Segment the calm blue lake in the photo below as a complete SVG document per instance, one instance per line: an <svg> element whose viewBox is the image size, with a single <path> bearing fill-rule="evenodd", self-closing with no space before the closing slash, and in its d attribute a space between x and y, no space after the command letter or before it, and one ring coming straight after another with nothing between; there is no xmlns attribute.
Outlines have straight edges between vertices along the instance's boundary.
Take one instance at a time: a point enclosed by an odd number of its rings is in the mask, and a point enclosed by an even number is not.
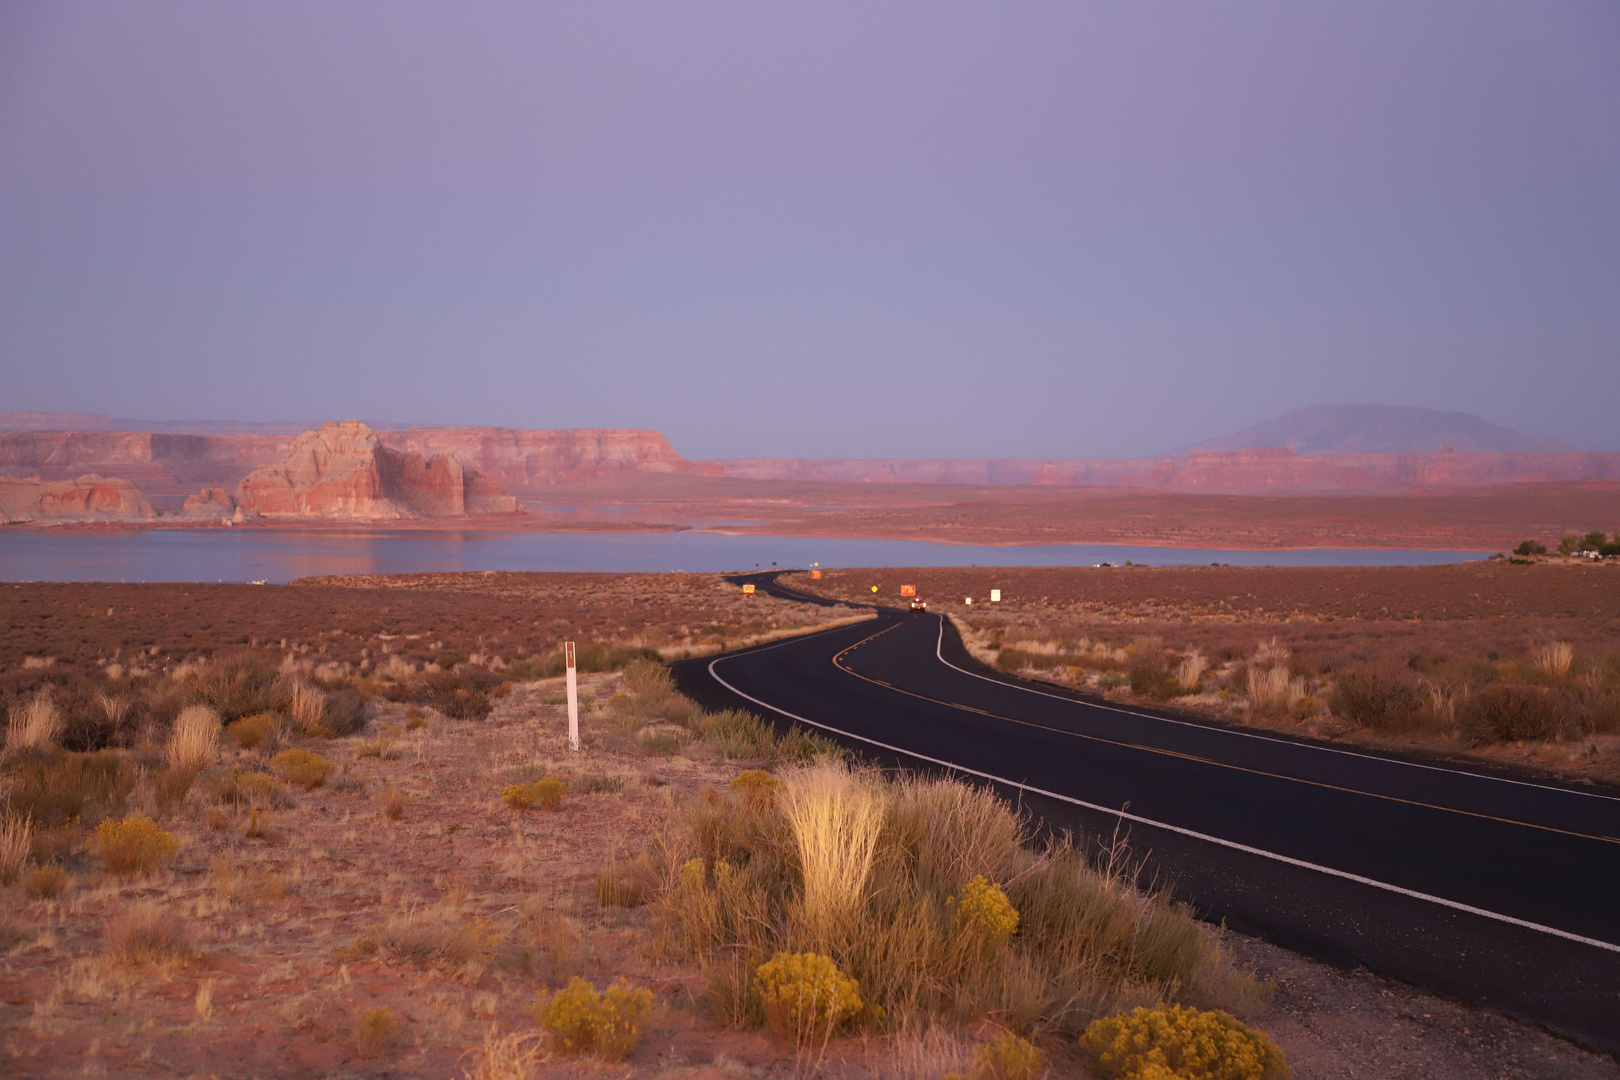
<svg viewBox="0 0 1620 1080"><path fill-rule="evenodd" d="M1239 551L1110 545L1045 545L1014 547L936 544L923 541L802 537L730 536L700 532L617 534L386 531L357 533L208 529L107 532L0 530L0 581L161 581L284 582L313 575L504 570L516 571L711 572L772 567L839 566L1088 566L1103 562L1157 565L1328 566L1432 565L1485 558L1484 552L1392 550Z"/></svg>

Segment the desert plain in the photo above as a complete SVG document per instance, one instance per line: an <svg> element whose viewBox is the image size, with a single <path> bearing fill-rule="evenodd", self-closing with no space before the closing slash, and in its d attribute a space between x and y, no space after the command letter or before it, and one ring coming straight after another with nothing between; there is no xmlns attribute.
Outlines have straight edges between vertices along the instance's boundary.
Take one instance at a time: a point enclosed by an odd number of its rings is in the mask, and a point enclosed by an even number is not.
<svg viewBox="0 0 1620 1080"><path fill-rule="evenodd" d="M953 982L947 957L928 996L882 988L883 965L842 942L869 1006L807 1048L774 1028L726 959L809 934L791 897L765 898L768 935L728 921L727 866L795 874L784 810L808 778L860 767L836 746L738 714L708 715L670 690L658 664L864 616L755 595L712 575L458 574L316 579L285 586L38 584L0 588L0 659L8 716L0 1061L11 1076L775 1076L1090 1075L1098 1060L1076 1040L1093 1016L1162 999L1226 1008L1274 1041L1296 1076L1620 1076L1615 1062L1508 1018L1424 994L1366 971L1334 969L1210 925L1130 875L1128 850L1097 863L1107 838L1074 837L1074 856L1042 846L1009 810L968 789L868 776L889 806L873 874L932 865L946 912L977 875L1020 906L1020 932L989 943L990 990ZM999 669L1154 708L1605 786L1620 757L1613 726L1620 578L1615 565L1552 559L1416 569L839 570L791 581L839 600L893 599L910 583L957 621L977 655ZM1046 919L1034 881L1076 890L1129 924L1175 935L1181 960L1152 975L1093 930L1078 937ZM1464 703L1496 686L1560 701L1563 727L1532 738L1481 741ZM616 985L636 1031L629 1047L571 1047L555 1004L578 978L603 995ZM1401 714L1387 725L1337 701L1335 683L1364 670L1389 676ZM583 748L569 751L557 650L564 639L580 642ZM984 838L974 857L940 854L902 823L923 812ZM161 836L149 865L118 864L117 827L135 819ZM1074 949L1091 973L1020 981L1043 949ZM202 751L184 741L201 717L211 725ZM1570 654L1544 671L1536 659L1561 642ZM1430 685L1444 683L1453 711L1440 715ZM56 719L45 738L28 725L48 708Z"/></svg>

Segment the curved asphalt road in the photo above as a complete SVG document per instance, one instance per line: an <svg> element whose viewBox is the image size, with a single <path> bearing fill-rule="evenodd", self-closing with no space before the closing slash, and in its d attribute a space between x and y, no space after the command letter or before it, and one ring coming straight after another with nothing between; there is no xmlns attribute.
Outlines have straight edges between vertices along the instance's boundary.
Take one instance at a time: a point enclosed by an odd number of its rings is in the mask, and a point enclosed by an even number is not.
<svg viewBox="0 0 1620 1080"><path fill-rule="evenodd" d="M947 619L880 609L878 620L674 666L679 688L708 707L744 707L778 723L803 722L885 765L953 770L993 784L1051 824L1097 838L1125 832L1147 873L1213 920L1330 962L1361 965L1417 985L1518 1016L1610 1052L1620 1050L1620 798L1339 749L1112 707L999 675L970 659ZM738 577L784 598L827 602L775 584L774 574Z"/></svg>

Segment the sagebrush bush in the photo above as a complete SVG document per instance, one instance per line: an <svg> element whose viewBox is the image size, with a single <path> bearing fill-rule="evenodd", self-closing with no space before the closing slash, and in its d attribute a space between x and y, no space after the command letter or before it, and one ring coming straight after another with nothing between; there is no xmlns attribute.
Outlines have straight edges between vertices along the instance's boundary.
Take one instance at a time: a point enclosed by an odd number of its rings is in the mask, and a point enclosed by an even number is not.
<svg viewBox="0 0 1620 1080"><path fill-rule="evenodd" d="M632 1051L639 1040L642 1022L654 1003L652 993L620 979L599 994L593 985L576 975L564 988L551 995L543 995L536 1006L536 1015L541 1027L550 1034L558 1050L567 1053L594 1053L610 1062L620 1061Z"/></svg>
<svg viewBox="0 0 1620 1080"><path fill-rule="evenodd" d="M760 798L771 799L782 789L782 782L768 772L760 769L749 769L741 772L728 784L729 789L742 795L746 798Z"/></svg>
<svg viewBox="0 0 1620 1080"><path fill-rule="evenodd" d="M1570 713L1560 694L1545 687L1514 684L1486 686L1467 698L1457 706L1458 725L1470 745L1482 746L1500 742L1527 740L1557 740L1570 734Z"/></svg>
<svg viewBox="0 0 1620 1080"><path fill-rule="evenodd" d="M227 725L224 730L225 736L241 749L254 750L279 733L280 719L275 713L263 712L242 718Z"/></svg>
<svg viewBox="0 0 1620 1080"><path fill-rule="evenodd" d="M121 813L137 781L137 772L115 751L99 751L91 753L58 752L46 760L31 760L13 765L10 770L10 791L6 801L10 813L31 818L39 829L49 829L74 820L88 826L107 813Z"/></svg>
<svg viewBox="0 0 1620 1080"><path fill-rule="evenodd" d="M783 1040L802 1047L825 1041L838 1026L861 1011L864 1006L857 982L842 972L830 957L814 953L780 952L755 970L755 986L769 1027Z"/></svg>
<svg viewBox="0 0 1620 1080"><path fill-rule="evenodd" d="M332 770L332 762L319 754L299 748L291 748L278 753L271 761L272 766L281 778L291 784L310 790L322 785Z"/></svg>
<svg viewBox="0 0 1620 1080"><path fill-rule="evenodd" d="M1250 1028L1227 1013L1218 1010L1204 1011L1178 1005L1154 1008L1138 1007L1129 1014L1093 1021L1081 1036L1081 1046L1097 1056L1096 1069L1103 1077L1133 1080L1282 1080L1291 1074L1283 1055L1268 1035Z"/></svg>
<svg viewBox="0 0 1620 1080"><path fill-rule="evenodd" d="M95 844L103 859L107 871L116 876L135 876L147 874L168 863L178 851L178 842L175 837L148 818L136 816L117 821L105 820L98 826L95 836Z"/></svg>
<svg viewBox="0 0 1620 1080"><path fill-rule="evenodd" d="M1333 713L1359 726L1385 732L1406 730L1413 725L1424 702L1423 694L1416 680L1391 670L1376 668L1362 668L1345 671L1335 675L1333 691L1329 698L1329 707Z"/></svg>
<svg viewBox="0 0 1620 1080"><path fill-rule="evenodd" d="M403 818L408 801L408 795L404 790L394 786L390 786L378 795L377 799L381 812L386 819L393 820L398 820Z"/></svg>

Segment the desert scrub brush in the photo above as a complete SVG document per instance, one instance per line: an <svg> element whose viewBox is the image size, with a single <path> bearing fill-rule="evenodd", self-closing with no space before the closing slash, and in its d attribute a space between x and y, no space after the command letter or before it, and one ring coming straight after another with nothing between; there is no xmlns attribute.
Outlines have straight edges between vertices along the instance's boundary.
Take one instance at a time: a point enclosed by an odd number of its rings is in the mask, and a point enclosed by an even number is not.
<svg viewBox="0 0 1620 1080"><path fill-rule="evenodd" d="M1129 1014L1093 1021L1080 1038L1082 1047L1097 1055L1096 1069L1103 1077L1131 1080L1282 1080L1291 1074L1281 1051L1265 1033L1255 1031L1222 1010L1201 1011L1194 1008L1177 1005L1153 1008L1138 1007Z"/></svg>
<svg viewBox="0 0 1620 1080"><path fill-rule="evenodd" d="M779 952L755 971L755 987L770 1027L781 1038L800 1047L809 1046L826 1040L836 1027L862 1010L863 1006L857 982L840 971L832 959L821 954Z"/></svg>

